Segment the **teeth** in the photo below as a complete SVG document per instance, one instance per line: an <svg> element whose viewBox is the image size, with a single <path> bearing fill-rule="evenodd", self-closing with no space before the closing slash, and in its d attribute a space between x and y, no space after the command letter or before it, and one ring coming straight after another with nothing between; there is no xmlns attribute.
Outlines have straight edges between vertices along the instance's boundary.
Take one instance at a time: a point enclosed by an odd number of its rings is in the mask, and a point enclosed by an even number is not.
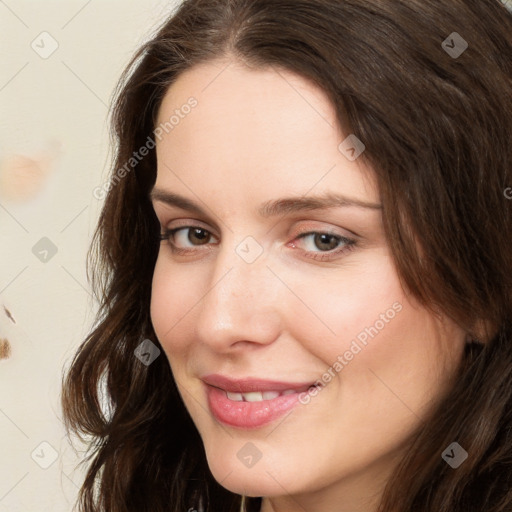
<svg viewBox="0 0 512 512"><path fill-rule="evenodd" d="M262 393L260 392L250 392L248 393L242 393L244 400L250 402L263 401Z"/></svg>
<svg viewBox="0 0 512 512"><path fill-rule="evenodd" d="M266 392L262 392L262 396L263 400L271 400L279 396L280 394L279 392L275 391L264 391Z"/></svg>
<svg viewBox="0 0 512 512"><path fill-rule="evenodd" d="M272 391L257 392L239 393L226 391L227 398L233 401L241 401L256 402L266 400L271 400L279 396L292 394L297 392L294 390L290 389L282 392Z"/></svg>
<svg viewBox="0 0 512 512"><path fill-rule="evenodd" d="M240 393L226 392L229 399L235 401L243 401L243 395Z"/></svg>

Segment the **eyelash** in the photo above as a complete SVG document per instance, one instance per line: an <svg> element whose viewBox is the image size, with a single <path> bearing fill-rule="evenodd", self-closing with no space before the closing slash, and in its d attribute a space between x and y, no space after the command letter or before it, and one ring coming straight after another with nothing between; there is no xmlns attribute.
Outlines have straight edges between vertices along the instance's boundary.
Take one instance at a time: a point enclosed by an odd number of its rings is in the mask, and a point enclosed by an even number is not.
<svg viewBox="0 0 512 512"><path fill-rule="evenodd" d="M297 236L295 240L305 238L312 235L325 235L335 238L339 243L343 243L346 245L341 248L334 249L329 251L322 251L319 253L312 253L317 255L316 256L308 255L312 251L303 251L306 255L307 258L313 259L319 261L327 261L350 251L354 249L357 244L356 240L332 233L320 231L308 231ZM169 239L179 231L183 230L198 229L213 236L208 230L199 226L181 226L176 228L164 230L164 233L159 235L159 241L167 241L173 253L180 255L187 255L197 251L195 249L185 249L179 248L173 243Z"/></svg>

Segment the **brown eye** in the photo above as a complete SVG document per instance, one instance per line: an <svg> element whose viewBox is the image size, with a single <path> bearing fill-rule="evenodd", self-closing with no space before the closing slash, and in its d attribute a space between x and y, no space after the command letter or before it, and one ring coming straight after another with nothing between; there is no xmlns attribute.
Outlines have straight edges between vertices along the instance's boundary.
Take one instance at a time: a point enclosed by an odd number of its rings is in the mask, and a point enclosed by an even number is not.
<svg viewBox="0 0 512 512"><path fill-rule="evenodd" d="M354 249L356 245L356 241L343 236L325 232L307 232L309 233L304 233L297 237L297 240L303 240L302 245L304 249L304 254L309 258L321 261L327 261L343 254L346 252ZM295 242L292 246L296 246Z"/></svg>
<svg viewBox="0 0 512 512"><path fill-rule="evenodd" d="M208 244L213 236L209 231L198 226L183 226L175 229L167 229L164 233L160 235L160 240L168 242L174 250L178 251L183 250L185 251L194 247Z"/></svg>
<svg viewBox="0 0 512 512"><path fill-rule="evenodd" d="M339 238L333 235L323 233L315 234L313 241L315 245L318 249L329 251L334 249L338 246L339 242Z"/></svg>
<svg viewBox="0 0 512 512"><path fill-rule="evenodd" d="M198 239L199 243L199 244L196 245L201 245L207 242L210 236L209 232L201 228L185 228L189 230L188 233L187 240L194 244Z"/></svg>

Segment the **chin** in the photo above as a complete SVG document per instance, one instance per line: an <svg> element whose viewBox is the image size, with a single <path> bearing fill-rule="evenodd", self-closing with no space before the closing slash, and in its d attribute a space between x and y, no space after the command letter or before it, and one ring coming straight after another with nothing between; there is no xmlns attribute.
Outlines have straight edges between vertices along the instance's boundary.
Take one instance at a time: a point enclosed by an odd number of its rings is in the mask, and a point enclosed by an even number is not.
<svg viewBox="0 0 512 512"><path fill-rule="evenodd" d="M220 485L231 492L240 495L244 495L248 497L260 497L264 496L269 497L283 495L283 487L280 485L268 475L266 477L258 478L253 478L249 472L246 476L240 475L235 475L234 473L227 477L223 477L217 478L217 475L213 475Z"/></svg>
<svg viewBox="0 0 512 512"><path fill-rule="evenodd" d="M233 493L250 497L273 496L283 495L283 487L277 483L282 480L260 460L257 464L258 467L247 468L237 459L235 454L233 462L208 459L208 464L211 472L216 481L223 487Z"/></svg>

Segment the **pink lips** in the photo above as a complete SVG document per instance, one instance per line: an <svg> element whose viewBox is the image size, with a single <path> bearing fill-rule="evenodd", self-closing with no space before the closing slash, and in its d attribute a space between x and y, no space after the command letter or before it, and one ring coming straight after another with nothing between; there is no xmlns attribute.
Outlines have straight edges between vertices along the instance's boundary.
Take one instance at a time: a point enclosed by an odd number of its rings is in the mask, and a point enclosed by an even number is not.
<svg viewBox="0 0 512 512"><path fill-rule="evenodd" d="M282 416L297 404L299 392L307 391L314 383L301 383L285 382L257 379L243 379L235 380L213 373L202 378L206 389L208 404L212 413L218 421L234 427L245 429L258 428L273 421ZM273 399L253 402L232 400L227 397L226 391L237 393L246 393L258 391L275 391L282 392L286 390L294 390L294 393L279 396Z"/></svg>

